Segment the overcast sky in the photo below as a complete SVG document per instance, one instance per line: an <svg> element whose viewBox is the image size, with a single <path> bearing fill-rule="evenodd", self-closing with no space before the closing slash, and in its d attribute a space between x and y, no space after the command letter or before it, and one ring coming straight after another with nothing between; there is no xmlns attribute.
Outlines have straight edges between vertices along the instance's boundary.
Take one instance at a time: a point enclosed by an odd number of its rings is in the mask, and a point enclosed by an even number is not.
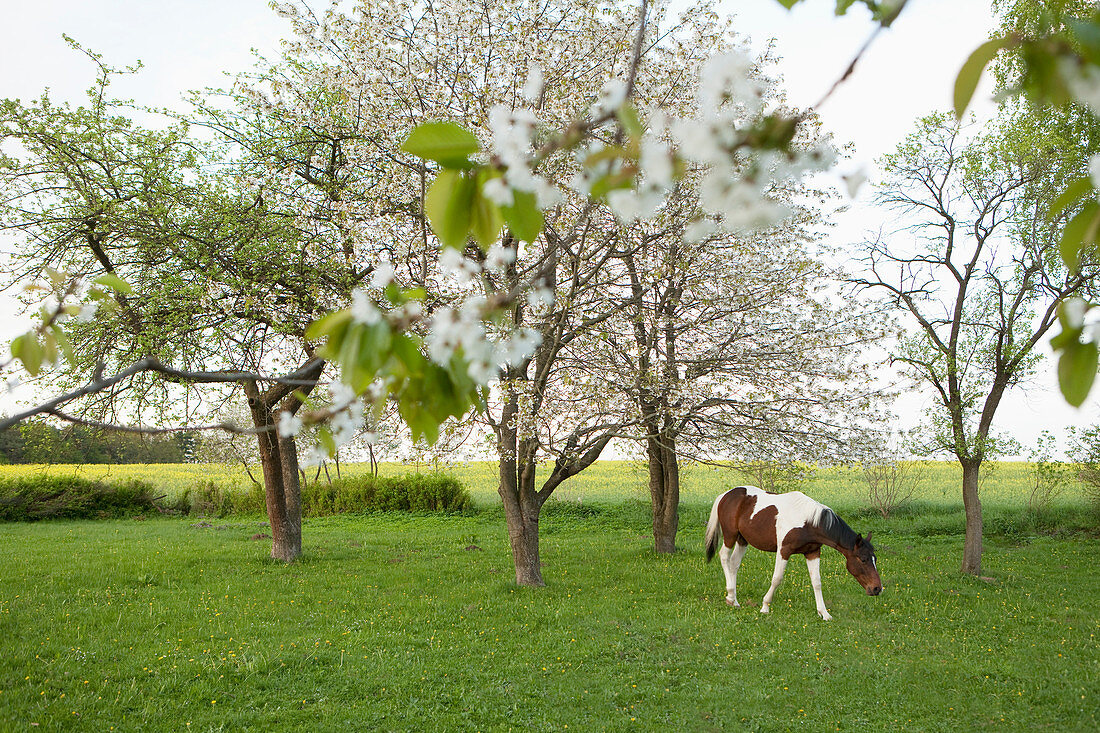
<svg viewBox="0 0 1100 733"><path fill-rule="evenodd" d="M94 79L94 66L65 43L61 34L68 34L116 67L143 61L142 73L114 86L115 94L152 106L177 106L184 91L226 84L226 74L250 68L253 48L268 56L276 54L286 24L258 0L39 0L6 3L0 15L0 97L32 99L48 86L54 98L78 101ZM840 141L854 144L854 158L842 164L842 170L873 169L873 159L890 150L909 132L916 118L936 109L949 109L954 77L967 55L988 36L993 21L987 0L913 0L893 27L881 33L850 79L819 109L827 129ZM778 68L792 103L807 107L821 99L874 29L866 12L856 7L845 18L834 17L835 0L806 0L789 12L774 0L729 0L721 8L736 15L739 28L757 49L773 38L782 60ZM1027 445L1041 428L1059 431L1067 424L1089 424L1097 419L1097 399L1092 399L1081 412L1068 408L1054 392L1049 370L1024 392L1018 392L1003 405L999 423ZM859 204L841 218L832 236L843 246L882 225L881 215ZM12 317L11 300L0 293L0 343L27 327ZM903 403L905 423L913 422L922 399L914 397ZM987 86L979 92L979 111L990 109Z"/></svg>

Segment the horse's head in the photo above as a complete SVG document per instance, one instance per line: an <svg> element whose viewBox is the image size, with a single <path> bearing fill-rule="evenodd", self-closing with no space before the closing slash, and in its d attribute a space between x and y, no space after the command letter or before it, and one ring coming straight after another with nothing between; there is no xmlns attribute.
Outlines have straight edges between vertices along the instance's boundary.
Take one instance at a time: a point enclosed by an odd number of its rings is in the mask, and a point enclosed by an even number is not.
<svg viewBox="0 0 1100 733"><path fill-rule="evenodd" d="M878 572L874 549L871 543L871 533L865 538L858 535L853 549L849 552L845 553L847 570L865 589L868 595L879 595L882 591L882 583Z"/></svg>

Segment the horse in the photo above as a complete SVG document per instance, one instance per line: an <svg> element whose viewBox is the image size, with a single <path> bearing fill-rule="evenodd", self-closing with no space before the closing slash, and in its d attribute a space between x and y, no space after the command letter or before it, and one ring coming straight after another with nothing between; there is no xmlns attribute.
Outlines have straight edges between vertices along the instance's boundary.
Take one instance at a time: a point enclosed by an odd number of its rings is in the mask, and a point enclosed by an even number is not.
<svg viewBox="0 0 1100 733"><path fill-rule="evenodd" d="M749 546L777 554L770 588L761 603L761 613L767 613L791 555L800 553L805 556L819 614L824 621L832 620L822 597L819 561L821 546L833 547L845 556L847 570L871 596L880 595L882 588L870 532L865 539L853 530L830 508L797 491L774 494L752 486L738 486L718 496L714 502L705 533L704 546L708 563L713 557L721 535L723 542L720 557L726 580L728 606L738 607L736 581L738 568Z"/></svg>

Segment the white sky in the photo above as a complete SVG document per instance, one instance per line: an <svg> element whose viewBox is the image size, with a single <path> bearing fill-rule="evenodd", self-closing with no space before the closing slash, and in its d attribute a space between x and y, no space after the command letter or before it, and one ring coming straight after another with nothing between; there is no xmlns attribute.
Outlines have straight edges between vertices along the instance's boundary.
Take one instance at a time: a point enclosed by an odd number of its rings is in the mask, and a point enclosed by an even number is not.
<svg viewBox="0 0 1100 733"><path fill-rule="evenodd" d="M78 101L94 79L93 65L61 39L64 32L98 53L112 66L126 66L140 59L145 65L140 74L114 86L115 94L152 106L176 106L185 90L227 84L226 74L251 67L253 47L269 56L275 54L286 25L260 0L0 0L0 97L30 99L49 86L53 98ZM993 21L987 0L913 0L892 28L881 33L852 76L820 110L827 130L855 145L855 155L841 169L873 168L873 159L892 149L910 130L916 118L936 109L949 109L955 75L968 54L987 37ZM736 15L738 26L757 48L774 36L781 61L779 68L792 103L807 107L821 98L874 29L866 12L857 7L843 18L834 17L835 0L805 0L789 12L774 0L726 0L720 7ZM1057 394L1048 369L1024 392L1017 392L1003 403L997 422L1027 446L1042 429L1059 431L1068 424L1086 425L1098 420L1098 399L1094 397L1080 411L1067 407ZM841 245L853 242L882 223L881 215L858 203L840 219L832 238ZM27 328L26 322L15 319L11 297L0 293L0 344ZM903 421L908 425L917 419L922 397L905 399Z"/></svg>

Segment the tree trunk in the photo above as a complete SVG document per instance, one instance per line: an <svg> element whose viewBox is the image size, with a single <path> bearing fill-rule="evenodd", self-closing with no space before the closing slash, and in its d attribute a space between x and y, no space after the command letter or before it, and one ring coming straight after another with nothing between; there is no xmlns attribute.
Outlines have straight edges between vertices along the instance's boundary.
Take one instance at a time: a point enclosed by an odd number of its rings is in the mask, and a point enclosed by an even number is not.
<svg viewBox="0 0 1100 733"><path fill-rule="evenodd" d="M678 460L673 442L667 438L663 439L659 436L651 435L647 440L654 542L656 553L667 554L675 552L675 542L678 525L678 510L680 486Z"/></svg>
<svg viewBox="0 0 1100 733"><path fill-rule="evenodd" d="M974 575L979 575L981 568L983 523L978 483L981 459L960 460L963 471L963 498L965 513L965 539L961 572Z"/></svg>
<svg viewBox="0 0 1100 733"><path fill-rule="evenodd" d="M302 405L302 399L312 391L325 366L325 361L316 360L308 363L290 376L308 383L296 389L286 385L276 385L262 394L255 381L244 382L244 389L254 426L257 430L257 438L265 488L265 504L272 536L271 558L289 563L296 560L302 553L301 530L301 487L295 437L281 437L276 429L277 410L295 414Z"/></svg>
<svg viewBox="0 0 1100 733"><path fill-rule="evenodd" d="M514 562L516 583L521 586L540 587L545 585L541 572L541 563L539 555L539 519L541 504L530 487L524 487L524 472L517 470L520 466L514 456L502 452L499 467L500 482L498 491L502 499Z"/></svg>
<svg viewBox="0 0 1100 733"><path fill-rule="evenodd" d="M295 437L280 437L278 441L280 449L280 460L282 464L283 490L285 512L284 521L286 554L290 556L286 561L292 561L301 555L302 542L301 487ZM272 554L275 558L274 542Z"/></svg>
<svg viewBox="0 0 1100 733"><path fill-rule="evenodd" d="M264 479L266 511L273 540L271 554L273 559L289 562L296 560L301 554L301 528L300 505L300 486L297 475L297 457L292 438L280 438L274 427L274 418L271 408L253 385L246 390L254 427L258 430L257 437L261 465ZM289 447L288 453L284 459L284 445ZM288 506L288 494L291 499Z"/></svg>

